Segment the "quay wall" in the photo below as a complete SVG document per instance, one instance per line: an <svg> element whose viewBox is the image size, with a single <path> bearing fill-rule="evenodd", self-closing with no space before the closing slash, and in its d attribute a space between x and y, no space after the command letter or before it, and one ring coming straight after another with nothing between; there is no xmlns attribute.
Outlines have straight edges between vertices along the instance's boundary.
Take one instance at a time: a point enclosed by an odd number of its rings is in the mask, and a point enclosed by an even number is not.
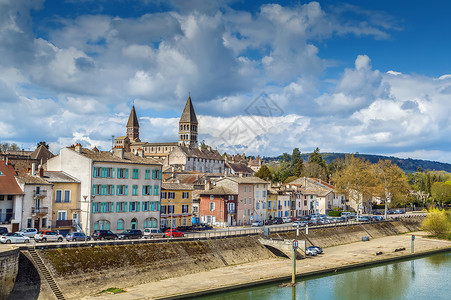
<svg viewBox="0 0 451 300"><path fill-rule="evenodd" d="M7 300L14 286L16 279L18 271L19 263L19 249L13 249L1 252L0 253L0 300Z"/></svg>

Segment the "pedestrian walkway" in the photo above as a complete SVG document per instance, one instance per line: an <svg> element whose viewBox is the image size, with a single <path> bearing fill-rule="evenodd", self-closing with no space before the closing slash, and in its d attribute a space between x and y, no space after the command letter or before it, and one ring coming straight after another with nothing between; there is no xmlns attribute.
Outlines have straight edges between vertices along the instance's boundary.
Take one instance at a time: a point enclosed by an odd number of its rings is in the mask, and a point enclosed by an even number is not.
<svg viewBox="0 0 451 300"><path fill-rule="evenodd" d="M289 283L291 276L291 259L274 258L267 260L245 264L225 267L204 272L139 285L131 287L117 287L125 289L125 293L113 295L109 294L95 295L82 299L115 299L119 300L138 299L160 299L179 295L206 291L214 289L225 289L241 285L251 285L257 282L269 282L278 279L286 279ZM325 254L315 257L311 257L297 261L297 272L298 276L327 271L332 272L351 265L368 264L383 260L395 259L410 256L411 234L417 235L415 242L415 253L425 253L442 249L451 250L451 242L426 238L423 232L402 235L385 237L364 242L360 242L332 247L324 249ZM394 253L394 249L405 249ZM377 256L376 252L383 252Z"/></svg>

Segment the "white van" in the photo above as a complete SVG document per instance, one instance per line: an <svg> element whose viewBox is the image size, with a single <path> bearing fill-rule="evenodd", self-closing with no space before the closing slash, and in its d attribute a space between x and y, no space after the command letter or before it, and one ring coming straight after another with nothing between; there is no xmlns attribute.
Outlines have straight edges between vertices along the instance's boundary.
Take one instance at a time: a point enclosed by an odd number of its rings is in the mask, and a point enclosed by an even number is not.
<svg viewBox="0 0 451 300"><path fill-rule="evenodd" d="M341 215L341 217L345 217L349 219L350 218L356 217L354 216L357 215L353 212L342 212Z"/></svg>
<svg viewBox="0 0 451 300"><path fill-rule="evenodd" d="M161 238L165 237L165 235L160 229L156 228L145 228L143 231L143 238Z"/></svg>

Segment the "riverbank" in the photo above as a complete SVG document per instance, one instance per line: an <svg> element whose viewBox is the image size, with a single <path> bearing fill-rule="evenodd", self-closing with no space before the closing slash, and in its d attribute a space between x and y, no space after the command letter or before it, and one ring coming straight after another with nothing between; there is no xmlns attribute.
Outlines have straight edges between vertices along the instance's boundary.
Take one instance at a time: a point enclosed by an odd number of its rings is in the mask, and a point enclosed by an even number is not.
<svg viewBox="0 0 451 300"><path fill-rule="evenodd" d="M89 296L82 299L125 299L171 299L196 296L216 291L222 291L230 289L283 280L289 281L291 277L291 260L279 258L273 258L255 262L225 267L204 272L197 273L129 287L119 286L127 292L115 295L107 294ZM427 238L426 233L420 232L406 234L379 238L364 242L359 242L325 248L325 254L318 256L297 261L297 277L299 278L311 275L344 270L349 268L368 265L411 257L410 251L411 239L412 234L416 234L415 245L415 255L422 255L442 251L451 250L451 242ZM394 252L395 249L405 248L405 250ZM383 252L377 256L376 252Z"/></svg>

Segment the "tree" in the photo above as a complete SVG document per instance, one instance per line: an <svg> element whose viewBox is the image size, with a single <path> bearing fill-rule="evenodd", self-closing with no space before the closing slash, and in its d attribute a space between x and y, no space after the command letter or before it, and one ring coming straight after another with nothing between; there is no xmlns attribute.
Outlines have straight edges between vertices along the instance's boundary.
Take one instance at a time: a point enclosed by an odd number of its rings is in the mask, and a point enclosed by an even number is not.
<svg viewBox="0 0 451 300"><path fill-rule="evenodd" d="M291 157L291 164L292 168L295 168L298 162L301 158L301 153L299 149L300 148L294 148Z"/></svg>
<svg viewBox="0 0 451 300"><path fill-rule="evenodd" d="M434 208L430 210L429 211L425 219L422 224L422 229L431 233L434 235L442 235L448 233L451 229L451 223L447 216L446 211L442 210L441 212L438 208Z"/></svg>
<svg viewBox="0 0 451 300"><path fill-rule="evenodd" d="M37 147L40 147L41 145L47 148L48 149L49 149L49 145L44 141L39 142L37 143Z"/></svg>
<svg viewBox="0 0 451 300"><path fill-rule="evenodd" d="M319 165L324 168L327 168L327 165L325 161L321 155L320 153L320 149L317 147L314 151L310 156L309 158L309 162L317 163Z"/></svg>
<svg viewBox="0 0 451 300"><path fill-rule="evenodd" d="M357 158L353 155L346 155L344 167L341 171L333 174L332 179L338 192L346 194L350 201L356 203L357 219L359 218L360 206L365 199L368 201L372 196L375 183L375 178L371 168L371 164L367 161Z"/></svg>
<svg viewBox="0 0 451 300"><path fill-rule="evenodd" d="M432 184L431 190L431 194L434 200L441 204L443 206L444 203L451 203L451 184L450 184L443 182L436 182Z"/></svg>
<svg viewBox="0 0 451 300"><path fill-rule="evenodd" d="M272 179L272 174L269 168L265 165L264 165L260 167L259 171L254 174L254 176L258 177L264 180Z"/></svg>
<svg viewBox="0 0 451 300"><path fill-rule="evenodd" d="M289 162L291 159L290 155L287 153L283 153L282 157L282 161L285 162Z"/></svg>
<svg viewBox="0 0 451 300"><path fill-rule="evenodd" d="M327 180L328 177L326 171L323 167L316 163L312 162L309 162L305 163L303 168L302 175L307 176L305 177L318 178L323 180Z"/></svg>
<svg viewBox="0 0 451 300"><path fill-rule="evenodd" d="M16 143L8 144L10 143L0 143L0 152L5 153L3 152L14 151L20 151L20 147L18 147Z"/></svg>
<svg viewBox="0 0 451 300"><path fill-rule="evenodd" d="M373 169L375 176L376 180L376 184L374 188L374 194L384 199L385 205L385 217L387 217L387 203L392 200L395 203L405 203L406 200L409 194L409 186L407 178L403 170L396 165L397 164L392 164L391 160L379 160L377 164L373 165Z"/></svg>
<svg viewBox="0 0 451 300"><path fill-rule="evenodd" d="M304 166L302 158L301 157L298 161L298 163L296 165L294 172L297 177L300 177L303 173Z"/></svg>

